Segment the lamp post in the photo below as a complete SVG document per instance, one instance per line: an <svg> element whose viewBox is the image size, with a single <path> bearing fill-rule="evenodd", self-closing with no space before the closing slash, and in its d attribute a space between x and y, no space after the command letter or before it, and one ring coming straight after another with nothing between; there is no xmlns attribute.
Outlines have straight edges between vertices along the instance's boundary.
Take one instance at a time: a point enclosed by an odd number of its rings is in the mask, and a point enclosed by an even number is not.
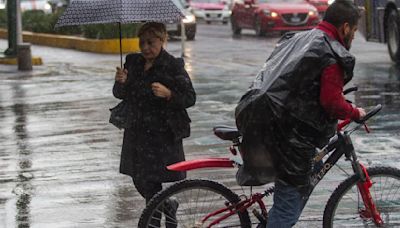
<svg viewBox="0 0 400 228"><path fill-rule="evenodd" d="M7 56L16 56L17 52L17 2L15 1L7 1L6 10L7 8L7 15L8 35L8 49L3 53Z"/></svg>
<svg viewBox="0 0 400 228"><path fill-rule="evenodd" d="M22 26L22 17L20 4L20 0L15 0L16 6L16 40L17 46L23 43Z"/></svg>

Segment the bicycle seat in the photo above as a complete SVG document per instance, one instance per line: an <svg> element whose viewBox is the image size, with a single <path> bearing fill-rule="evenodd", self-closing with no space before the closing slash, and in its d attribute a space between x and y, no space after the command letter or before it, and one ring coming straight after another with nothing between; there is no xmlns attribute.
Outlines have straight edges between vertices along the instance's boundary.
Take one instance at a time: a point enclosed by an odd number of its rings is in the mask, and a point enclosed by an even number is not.
<svg viewBox="0 0 400 228"><path fill-rule="evenodd" d="M236 127L222 126L215 126L213 129L215 135L220 138L224 140L232 140L237 138L241 136L241 135L237 128Z"/></svg>

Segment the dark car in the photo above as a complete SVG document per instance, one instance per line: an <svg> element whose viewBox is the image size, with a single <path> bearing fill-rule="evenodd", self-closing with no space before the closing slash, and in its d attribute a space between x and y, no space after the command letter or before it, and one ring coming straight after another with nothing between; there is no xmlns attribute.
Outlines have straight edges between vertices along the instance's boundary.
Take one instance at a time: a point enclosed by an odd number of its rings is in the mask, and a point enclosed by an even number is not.
<svg viewBox="0 0 400 228"><path fill-rule="evenodd" d="M173 0L173 1L181 10L184 14L185 18L182 20L185 28L185 33L187 41L188 40L193 40L195 39L196 31L196 18L192 12L191 11L189 4L184 0ZM169 35L172 36L181 36L181 24L179 23L167 23L166 26Z"/></svg>
<svg viewBox="0 0 400 228"><path fill-rule="evenodd" d="M232 29L234 34L240 34L242 29L251 29L256 31L256 34L262 36L269 32L278 31L282 33L289 31L307 30L315 27L320 22L320 18L316 8L312 5L303 0L245 0L236 2L235 3L232 9L231 21Z"/></svg>

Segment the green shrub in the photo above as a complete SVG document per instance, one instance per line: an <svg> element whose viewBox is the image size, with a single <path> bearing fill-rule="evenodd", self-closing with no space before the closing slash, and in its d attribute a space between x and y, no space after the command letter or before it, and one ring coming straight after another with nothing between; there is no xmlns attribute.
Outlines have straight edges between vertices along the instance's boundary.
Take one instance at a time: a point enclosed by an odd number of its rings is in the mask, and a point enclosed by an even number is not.
<svg viewBox="0 0 400 228"><path fill-rule="evenodd" d="M6 10L4 9L0 9L0 28L7 28L7 17Z"/></svg>
<svg viewBox="0 0 400 228"><path fill-rule="evenodd" d="M28 31L44 33L51 33L51 27L50 20L51 14L45 14L43 11L39 10L32 10L28 11L25 11L22 15L22 24L23 30Z"/></svg>
<svg viewBox="0 0 400 228"><path fill-rule="evenodd" d="M55 25L59 17L62 12L58 12L53 14L46 14L42 11L38 10L31 10L29 11L25 11L22 15L22 22L23 30L41 33L63 34L70 35L79 35L82 33L80 28L77 26L72 26L59 28L55 29Z"/></svg>
<svg viewBox="0 0 400 228"><path fill-rule="evenodd" d="M60 34L67 35L73 35L84 36L85 38L100 39L108 39L119 38L119 31L117 23L101 24L92 25L74 26L68 26L55 28L55 24L57 23L58 19L62 14L64 10L61 9L52 14L45 14L43 11L37 10L26 11L22 13L22 26L24 31L28 31L40 33ZM139 28L140 28L140 24L122 24L122 37L126 38L137 37L137 33ZM7 28L7 15L5 10L0 10L0 28Z"/></svg>
<svg viewBox="0 0 400 228"><path fill-rule="evenodd" d="M53 30L52 34L53 33L67 35L80 35L82 34L82 30L80 26L66 26L55 28L55 26L59 18L62 14L64 11L64 9L58 8L58 10L54 13L52 15L50 21L51 27Z"/></svg>

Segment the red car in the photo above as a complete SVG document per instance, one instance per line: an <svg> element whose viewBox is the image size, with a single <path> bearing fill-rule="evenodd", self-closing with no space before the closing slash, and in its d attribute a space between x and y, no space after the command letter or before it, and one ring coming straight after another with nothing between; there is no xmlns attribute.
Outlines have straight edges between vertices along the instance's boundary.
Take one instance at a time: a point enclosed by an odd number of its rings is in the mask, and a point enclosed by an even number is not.
<svg viewBox="0 0 400 228"><path fill-rule="evenodd" d="M234 34L240 34L242 29L254 29L257 35L262 36L269 32L278 31L282 33L289 31L308 30L313 28L320 22L320 18L316 8L303 0L243 0L245 1L235 2L235 3L232 9L231 21L232 29Z"/></svg>
<svg viewBox="0 0 400 228"><path fill-rule="evenodd" d="M328 8L329 4L328 2L331 2L328 0L307 0L307 2L308 2L317 8L319 14L322 19L324 15L327 8Z"/></svg>

